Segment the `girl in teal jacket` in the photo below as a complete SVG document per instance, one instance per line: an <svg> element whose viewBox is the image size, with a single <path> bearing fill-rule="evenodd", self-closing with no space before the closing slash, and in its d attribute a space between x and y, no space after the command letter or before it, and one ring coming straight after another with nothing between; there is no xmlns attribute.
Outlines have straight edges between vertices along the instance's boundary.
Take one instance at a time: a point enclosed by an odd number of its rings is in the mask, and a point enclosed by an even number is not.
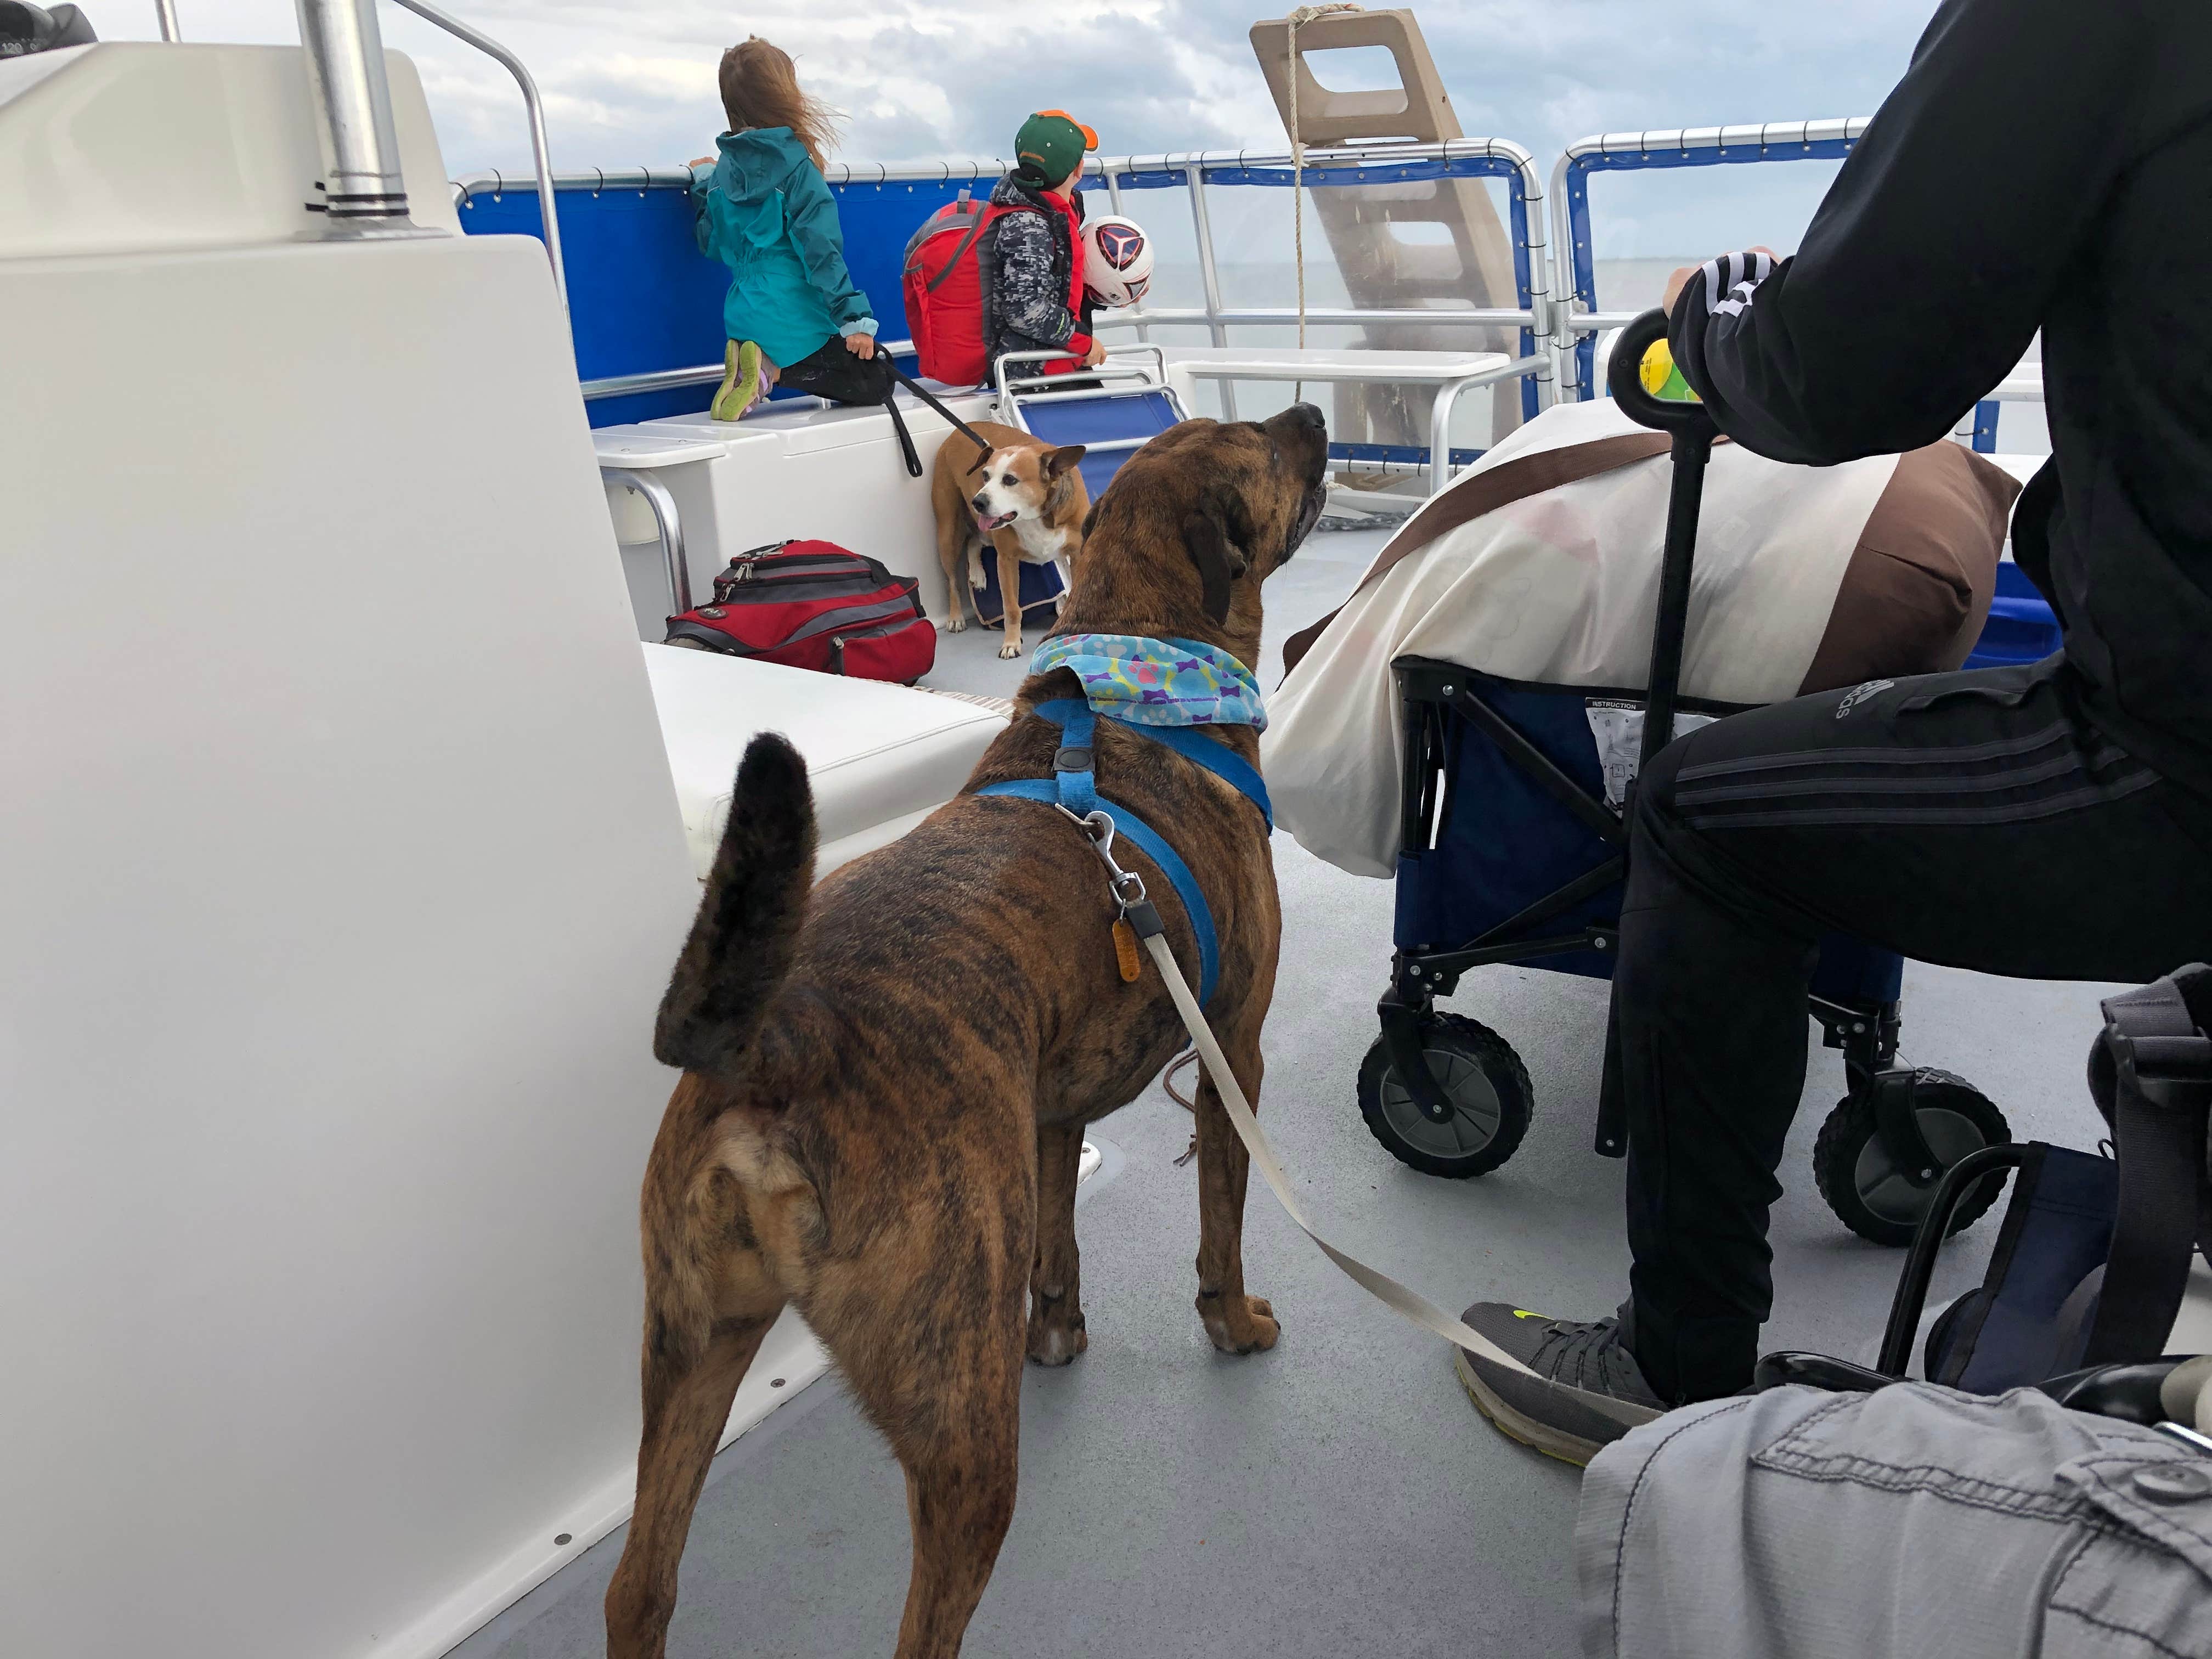
<svg viewBox="0 0 2212 1659"><path fill-rule="evenodd" d="M710 408L714 419L735 420L778 382L849 404L881 404L890 389L886 364L875 353L877 321L846 266L836 204L823 177L823 151L831 136L833 112L800 90L790 57L755 36L723 54L718 79L730 129L718 138L719 156L692 162L695 228L700 250L729 265L733 275L725 303L726 374Z"/></svg>

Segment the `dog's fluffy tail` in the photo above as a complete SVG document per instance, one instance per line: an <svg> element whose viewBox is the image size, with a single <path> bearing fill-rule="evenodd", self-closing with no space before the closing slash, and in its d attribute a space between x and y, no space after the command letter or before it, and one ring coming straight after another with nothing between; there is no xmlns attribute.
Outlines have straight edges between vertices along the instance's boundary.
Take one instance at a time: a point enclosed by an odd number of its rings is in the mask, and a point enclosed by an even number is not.
<svg viewBox="0 0 2212 1659"><path fill-rule="evenodd" d="M726 1073L750 1044L770 999L790 969L812 879L817 838L814 810L804 761L787 739L765 732L752 738L738 768L729 817L700 908L659 1012L654 1036L654 1054L665 1064L701 1074Z"/></svg>

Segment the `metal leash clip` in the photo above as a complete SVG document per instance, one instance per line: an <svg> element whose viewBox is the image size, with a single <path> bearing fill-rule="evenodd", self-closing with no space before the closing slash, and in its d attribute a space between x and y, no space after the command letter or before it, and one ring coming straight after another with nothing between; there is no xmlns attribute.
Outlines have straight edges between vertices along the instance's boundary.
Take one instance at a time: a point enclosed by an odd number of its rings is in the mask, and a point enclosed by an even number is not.
<svg viewBox="0 0 2212 1659"><path fill-rule="evenodd" d="M1065 806L1056 807L1082 830L1109 873L1109 890L1117 904L1119 915L1125 918L1132 908L1146 902L1146 891L1140 874L1121 868L1112 856L1111 848L1115 836L1115 823L1109 813L1097 809L1087 814L1078 814Z"/></svg>
<svg viewBox="0 0 2212 1659"><path fill-rule="evenodd" d="M1164 931L1156 908L1149 902L1142 878L1136 872L1121 869L1111 855L1115 825L1110 815L1101 809L1080 815L1064 806L1057 807L1085 836L1109 874L1109 893L1118 907L1112 929L1118 972L1123 983L1135 983L1142 975L1139 939Z"/></svg>

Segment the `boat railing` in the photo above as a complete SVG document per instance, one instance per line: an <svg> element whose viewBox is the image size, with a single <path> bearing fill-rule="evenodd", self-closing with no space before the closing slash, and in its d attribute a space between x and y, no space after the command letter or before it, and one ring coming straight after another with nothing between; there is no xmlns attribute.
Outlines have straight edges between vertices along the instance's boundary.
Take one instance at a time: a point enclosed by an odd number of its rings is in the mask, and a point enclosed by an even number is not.
<svg viewBox="0 0 2212 1659"><path fill-rule="evenodd" d="M719 380L720 269L691 255L688 167L641 167L556 173L549 193L533 179L481 171L454 181L454 202L471 231L539 234L551 195L571 227L570 266L580 301L574 320L583 393L599 426L676 412L674 393ZM1506 186L1505 226L1513 250L1516 303L1510 307L1397 308L1310 305L1304 315L1312 325L1415 324L1425 328L1518 330L1524 413L1532 414L1550 397L1553 275L1541 174L1530 151L1504 138L1472 138L1431 144L1379 144L1307 151L1301 167L1305 188L1379 186L1451 178L1500 178ZM1112 211L1126 211L1129 192L1166 190L1185 192L1195 241L1200 303L1193 307L1144 304L1099 314L1100 326L1132 329L1146 343L1156 327L1203 327L1215 346L1230 345L1232 330L1295 325L1297 307L1239 304L1227 289L1212 229L1213 205L1222 190L1290 187L1297 170L1287 149L1267 148L1087 158L1086 173L1103 189ZM835 163L829 168L854 281L885 312L888 296L899 292L906 241L929 214L961 194L986 192L1012 165L1004 157L907 164ZM605 238L576 234L586 216ZM895 354L911 350L910 341L888 340Z"/></svg>
<svg viewBox="0 0 2212 1659"><path fill-rule="evenodd" d="M1802 121L1602 133L1569 144L1552 169L1550 198L1559 309L1552 339L1559 398L1572 401L1603 394L1602 378L1595 368L1597 335L1626 325L1634 313L1605 312L1598 308L1589 180L1595 173L1815 161L1841 161L1850 155L1872 120L1862 116ZM1970 421L1957 434L1982 453L1996 451L1999 411L2003 402L2042 402L2040 365L2025 362L1977 404Z"/></svg>
<svg viewBox="0 0 2212 1659"><path fill-rule="evenodd" d="M551 181L554 176L546 134L543 102L533 78L515 52L426 0L394 0L396 3L493 58L509 72L521 90L537 171L535 187L541 214L541 239L545 245L557 295L565 314L570 310L559 222Z"/></svg>
<svg viewBox="0 0 2212 1659"><path fill-rule="evenodd" d="M1595 134L1566 147L1545 179L1528 149L1502 137L1309 149L1299 164L1280 146L1087 158L1086 173L1115 212L1126 212L1138 191L1182 191L1196 252L1197 304L1147 302L1098 315L1097 324L1152 343L1159 329L1202 330L1215 348L1231 345L1237 331L1295 325L1298 307L1247 303L1231 290L1234 262L1222 259L1214 226L1223 192L1255 187L1332 189L1457 178L1498 178L1505 185L1504 224L1514 257L1515 305L1412 307L1325 304L1303 307L1312 326L1417 325L1425 330L1516 329L1522 377L1524 415L1548 402L1604 395L1595 362L1598 337L1631 316L1599 308L1589 179L1595 173L1844 159L1856 144L1870 118L1846 118ZM469 229L539 234L556 194L571 225L571 256L592 266L579 281L587 300L574 320L581 390L598 426L679 412L686 389L720 380L721 270L692 252L688 168L643 166L555 174L551 186L488 170L455 181L455 201ZM836 163L829 167L855 281L884 310L901 285L905 244L927 215L961 195L986 192L1011 164L995 157L913 163ZM1984 453L1995 449L2001 404L2042 398L2039 367L2027 363L1982 400L1959 435ZM584 198L594 204L590 238L577 235ZM1235 415L1234 382L1220 386L1225 412ZM896 355L912 351L908 340L884 342ZM398 0L421 11L428 0Z"/></svg>
<svg viewBox="0 0 2212 1659"><path fill-rule="evenodd" d="M1583 138L1566 147L1552 170L1550 195L1560 310L1552 342L1561 399L1579 400L1603 392L1595 366L1595 335L1626 325L1634 313L1607 313L1598 310L1589 185L1591 173L1844 158L1866 129L1871 118L1852 117L1789 122L1605 133Z"/></svg>

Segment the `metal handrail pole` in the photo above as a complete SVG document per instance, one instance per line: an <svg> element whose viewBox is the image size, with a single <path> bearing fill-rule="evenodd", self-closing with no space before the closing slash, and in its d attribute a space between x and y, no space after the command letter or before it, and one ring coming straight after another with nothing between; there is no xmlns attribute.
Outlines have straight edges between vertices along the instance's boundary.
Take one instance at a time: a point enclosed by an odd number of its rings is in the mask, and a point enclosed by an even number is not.
<svg viewBox="0 0 2212 1659"><path fill-rule="evenodd" d="M537 172L537 191L544 230L544 242L564 317L569 311L563 256L555 203L554 175L546 135L542 100L533 78L518 56L506 46L425 0L394 0L398 4L482 52L507 69L517 82L523 96Z"/></svg>
<svg viewBox="0 0 2212 1659"><path fill-rule="evenodd" d="M604 482L635 489L646 501L655 519L664 556L665 568L672 616L693 609L690 583L679 514L672 495L664 484L648 472L633 469L603 465L599 470Z"/></svg>
<svg viewBox="0 0 2212 1659"><path fill-rule="evenodd" d="M1062 402L1091 401L1100 398L1102 392L1083 390L1061 392L1038 392L1022 393L1019 401L1025 407ZM1139 382L1120 392L1108 392L1103 395L1124 397L1155 392L1172 393L1172 387L1146 380Z"/></svg>
<svg viewBox="0 0 2212 1659"><path fill-rule="evenodd" d="M1575 306L1582 302L1574 263L1573 228L1567 204L1569 170L1574 150L1562 152L1552 171L1547 207L1553 221L1552 240L1561 323L1552 339L1559 395L1563 401L1579 401L1583 390L1579 385L1579 361L1576 353Z"/></svg>
<svg viewBox="0 0 2212 1659"><path fill-rule="evenodd" d="M174 0L155 0L160 37L164 42L179 43L181 40Z"/></svg>
<svg viewBox="0 0 2212 1659"><path fill-rule="evenodd" d="M1557 290L1557 270L1546 234L1546 204L1542 179L1536 170L1533 156L1524 153L1516 164L1522 195L1519 215L1529 272L1528 305L1532 317L1529 355L1544 358L1547 367L1534 376L1538 411L1558 401L1552 343L1554 333L1553 296Z"/></svg>
<svg viewBox="0 0 2212 1659"><path fill-rule="evenodd" d="M1143 389L1158 389L1161 380L1144 370L1136 368L1109 370L1102 367L1074 370L1064 374L1026 377L1011 380L1007 389L1018 394L1040 394L1052 391L1054 386L1079 375L1086 381L1126 381ZM1101 387L1093 386L1073 391L1053 392L1053 395L1062 398L1093 396Z"/></svg>
<svg viewBox="0 0 2212 1659"><path fill-rule="evenodd" d="M1595 334L1626 326L1641 313L1628 312L1593 312L1577 313L1570 327L1575 334Z"/></svg>
<svg viewBox="0 0 2212 1659"><path fill-rule="evenodd" d="M410 221L389 84L374 0L295 0L311 100L318 122L325 167L322 235L326 239L428 236L441 234Z"/></svg>
<svg viewBox="0 0 2212 1659"><path fill-rule="evenodd" d="M1531 310L1499 308L1432 309L1413 307L1308 307L1308 322L1349 325L1389 322L1468 327L1516 327L1534 330L1538 319ZM1200 308L1132 308L1098 317L1097 327L1176 323L1195 324L1208 322L1208 314ZM1291 307L1224 307L1218 317L1224 324L1276 324L1296 321L1297 312Z"/></svg>
<svg viewBox="0 0 2212 1659"><path fill-rule="evenodd" d="M679 389L692 385L718 382L726 372L726 365L716 363L690 368L613 376L583 381L579 385L581 396L586 401L643 392Z"/></svg>
<svg viewBox="0 0 2212 1659"><path fill-rule="evenodd" d="M1203 161L1194 161L1183 168L1194 218L1210 337L1215 346L1226 347L1226 329L1219 315L1223 306L1206 194ZM1233 385L1224 382L1220 389L1224 413L1231 421L1237 418Z"/></svg>
<svg viewBox="0 0 2212 1659"><path fill-rule="evenodd" d="M1508 140L1462 141L1429 144L1331 147L1306 152L1307 170L1337 171L1409 162L1424 163L1483 159L1510 161L1528 182L1540 183L1529 152ZM1247 149L1178 153L1171 155L1115 157L1088 161L1086 170L1117 173L1188 173L1191 167L1287 170L1292 161L1287 152L1256 152ZM995 178L1007 170L1004 160L865 165L866 177L856 177L850 164L833 163L826 173L829 183L941 182ZM686 185L690 175L684 169L641 168L612 176L595 170L556 175L556 188L567 190L604 188L617 185L637 188L678 188ZM493 174L465 174L461 181L473 191L494 185Z"/></svg>
<svg viewBox="0 0 2212 1659"><path fill-rule="evenodd" d="M1304 366L1295 361L1269 362L1263 360L1180 360L1174 367L1196 378L1249 378L1274 380L1309 379L1325 381L1388 382L1406 380L1407 370L1385 363L1350 374L1344 372L1352 363L1347 360ZM1453 379L1463 390L1537 374L1545 365L1545 360L1536 355L1510 359ZM1388 353L1351 354L1386 357Z"/></svg>
<svg viewBox="0 0 2212 1659"><path fill-rule="evenodd" d="M1431 420L1431 450L1428 471L1429 494L1432 496L1441 493L1450 479L1449 425L1455 404L1464 382L1454 380L1438 386L1432 400Z"/></svg>
<svg viewBox="0 0 2212 1659"><path fill-rule="evenodd" d="M1306 313L1309 322L1348 324L1376 322L1439 323L1463 326L1506 326L1534 330L1540 319L1528 309L1492 308L1452 310L1407 307L1309 307ZM1226 307L1218 314L1224 323L1276 324L1295 321L1297 314L1293 307Z"/></svg>
<svg viewBox="0 0 2212 1659"><path fill-rule="evenodd" d="M715 362L687 368L605 377L580 382L580 395L586 401L648 392L679 389L692 385L718 382L726 371L724 363ZM907 355L913 349L911 341L893 341L879 348L891 356Z"/></svg>

